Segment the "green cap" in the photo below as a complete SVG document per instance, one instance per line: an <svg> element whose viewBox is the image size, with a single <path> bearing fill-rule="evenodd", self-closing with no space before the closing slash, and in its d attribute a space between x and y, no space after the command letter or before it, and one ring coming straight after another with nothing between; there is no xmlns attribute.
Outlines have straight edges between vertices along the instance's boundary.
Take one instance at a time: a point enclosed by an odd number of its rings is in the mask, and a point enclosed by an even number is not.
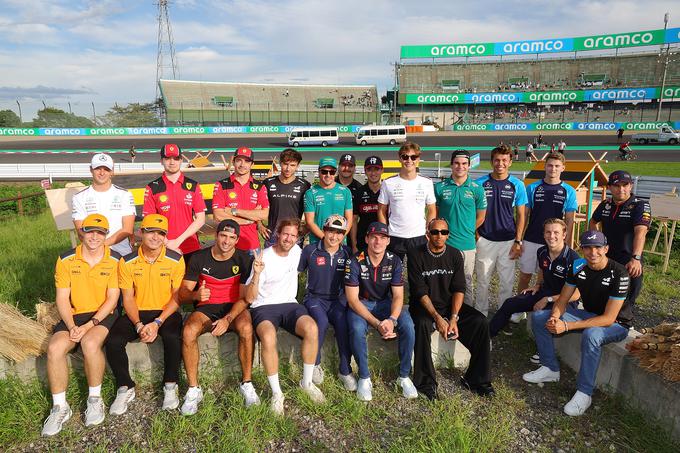
<svg viewBox="0 0 680 453"><path fill-rule="evenodd" d="M337 170L338 165L336 159L328 156L321 158L319 162L319 168L325 167L329 167L336 168Z"/></svg>

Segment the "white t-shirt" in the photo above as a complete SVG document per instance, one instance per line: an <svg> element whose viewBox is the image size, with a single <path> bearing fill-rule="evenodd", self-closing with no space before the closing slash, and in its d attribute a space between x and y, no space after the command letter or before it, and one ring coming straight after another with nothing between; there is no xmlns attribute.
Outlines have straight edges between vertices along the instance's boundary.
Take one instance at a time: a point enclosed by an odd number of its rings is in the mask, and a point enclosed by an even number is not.
<svg viewBox="0 0 680 453"><path fill-rule="evenodd" d="M104 192L100 192L96 191L90 186L73 196L72 203L72 219L81 221L91 214L97 213L105 216L109 223L109 236L122 228L122 217L136 214L133 195L125 189L112 185L108 191ZM111 248L123 256L133 251L127 238L112 246Z"/></svg>
<svg viewBox="0 0 680 453"><path fill-rule="evenodd" d="M418 175L413 180L406 180L397 175L385 179L382 183L378 199L379 203L389 205L388 211L389 235L401 238L410 238L424 236L426 227L425 206L436 203L433 182L428 178Z"/></svg>
<svg viewBox="0 0 680 453"><path fill-rule="evenodd" d="M296 244L290 251L287 256L283 257L276 254L273 247L269 247L264 250L262 254L262 260L264 263L264 269L260 275L258 293L256 298L251 305L251 309L266 305L289 303L297 303L298 277L298 267L302 249ZM253 277L252 272L247 282L249 284Z"/></svg>

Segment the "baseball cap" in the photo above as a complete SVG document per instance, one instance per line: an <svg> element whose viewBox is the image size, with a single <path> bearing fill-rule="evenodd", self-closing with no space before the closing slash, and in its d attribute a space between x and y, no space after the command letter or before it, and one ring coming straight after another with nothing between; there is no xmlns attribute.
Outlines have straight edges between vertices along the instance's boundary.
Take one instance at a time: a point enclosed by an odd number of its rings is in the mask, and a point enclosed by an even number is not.
<svg viewBox="0 0 680 453"><path fill-rule="evenodd" d="M238 236L240 236L240 226L235 220L231 219L225 219L220 222L217 227L216 232L218 233L222 231L232 232Z"/></svg>
<svg viewBox="0 0 680 453"><path fill-rule="evenodd" d="M343 154L340 158L340 164L352 163L350 164L355 165L356 165L356 159L354 155L349 153L345 153L347 154Z"/></svg>
<svg viewBox="0 0 680 453"><path fill-rule="evenodd" d="M336 168L337 170L338 165L336 159L335 159L331 157L328 156L321 158L319 162L319 168L325 167L329 167Z"/></svg>
<svg viewBox="0 0 680 453"><path fill-rule="evenodd" d="M613 172L609 175L608 182L609 185L613 185L619 183L632 183L633 181L632 177L630 173L624 170L618 170Z"/></svg>
<svg viewBox="0 0 680 453"><path fill-rule="evenodd" d="M141 230L154 231L162 231L166 233L168 232L168 220L165 216L158 214L149 214L143 218L141 225Z"/></svg>
<svg viewBox="0 0 680 453"><path fill-rule="evenodd" d="M234 157L243 157L248 159L252 161L253 159L253 150L247 147L240 147L236 149L234 153Z"/></svg>
<svg viewBox="0 0 680 453"><path fill-rule="evenodd" d="M97 153L92 158L90 168L95 169L101 167L105 167L110 170L114 170L114 164L113 160L109 155L101 153Z"/></svg>
<svg viewBox="0 0 680 453"><path fill-rule="evenodd" d="M347 220L342 216L337 214L333 214L326 219L323 226L324 229L328 229L339 230L343 232L347 232Z"/></svg>
<svg viewBox="0 0 680 453"><path fill-rule="evenodd" d="M181 157L181 150L179 146L175 144L166 144L161 147L160 151L161 155L161 158L177 157Z"/></svg>
<svg viewBox="0 0 680 453"><path fill-rule="evenodd" d="M383 162L381 158L377 156L369 156L365 161L364 165L364 169L368 168L369 167L376 167L383 168Z"/></svg>
<svg viewBox="0 0 680 453"><path fill-rule="evenodd" d="M81 228L83 232L98 231L108 234L109 230L109 223L107 219L104 215L100 214L89 214L83 221Z"/></svg>
<svg viewBox="0 0 680 453"><path fill-rule="evenodd" d="M454 159L457 157L464 157L468 159L469 162L470 160L470 155L469 151L465 150L457 150L452 153L450 162L453 163Z"/></svg>
<svg viewBox="0 0 680 453"><path fill-rule="evenodd" d="M581 247L601 247L607 245L607 239L605 235L601 232L596 230L591 230L583 233L579 240Z"/></svg>
<svg viewBox="0 0 680 453"><path fill-rule="evenodd" d="M388 227L386 224L381 222L375 221L370 224L367 230L367 235L374 234L381 234L387 236L389 236Z"/></svg>

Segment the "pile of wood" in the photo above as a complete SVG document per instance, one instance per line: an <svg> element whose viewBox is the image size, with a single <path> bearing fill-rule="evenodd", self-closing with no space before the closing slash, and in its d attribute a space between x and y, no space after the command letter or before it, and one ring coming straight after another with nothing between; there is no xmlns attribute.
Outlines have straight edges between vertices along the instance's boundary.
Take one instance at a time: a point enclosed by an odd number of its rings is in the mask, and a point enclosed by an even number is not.
<svg viewBox="0 0 680 453"><path fill-rule="evenodd" d="M652 328L644 328L640 330L643 335L630 342L627 346L632 355L639 359L640 366L649 371L659 373L666 379L670 381L676 382L680 381L680 323L664 323Z"/></svg>

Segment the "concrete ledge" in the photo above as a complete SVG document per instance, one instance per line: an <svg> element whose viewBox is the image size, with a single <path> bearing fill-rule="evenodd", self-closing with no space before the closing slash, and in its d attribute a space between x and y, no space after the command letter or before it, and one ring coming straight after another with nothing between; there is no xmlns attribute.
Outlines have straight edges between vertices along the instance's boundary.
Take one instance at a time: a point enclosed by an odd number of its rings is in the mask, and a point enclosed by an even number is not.
<svg viewBox="0 0 680 453"><path fill-rule="evenodd" d="M627 338L620 342L607 344L603 347L600 365L597 372L596 383L597 387L605 392L618 394L622 396L633 405L645 411L666 423L674 436L680 439L680 385L664 380L660 374L647 372L639 366L637 360L629 354L625 347L628 342L641 335L638 331L631 330ZM580 367L581 347L581 332L575 331L554 338L556 351L562 362L577 373ZM527 328L531 336L531 317L528 317Z"/></svg>

